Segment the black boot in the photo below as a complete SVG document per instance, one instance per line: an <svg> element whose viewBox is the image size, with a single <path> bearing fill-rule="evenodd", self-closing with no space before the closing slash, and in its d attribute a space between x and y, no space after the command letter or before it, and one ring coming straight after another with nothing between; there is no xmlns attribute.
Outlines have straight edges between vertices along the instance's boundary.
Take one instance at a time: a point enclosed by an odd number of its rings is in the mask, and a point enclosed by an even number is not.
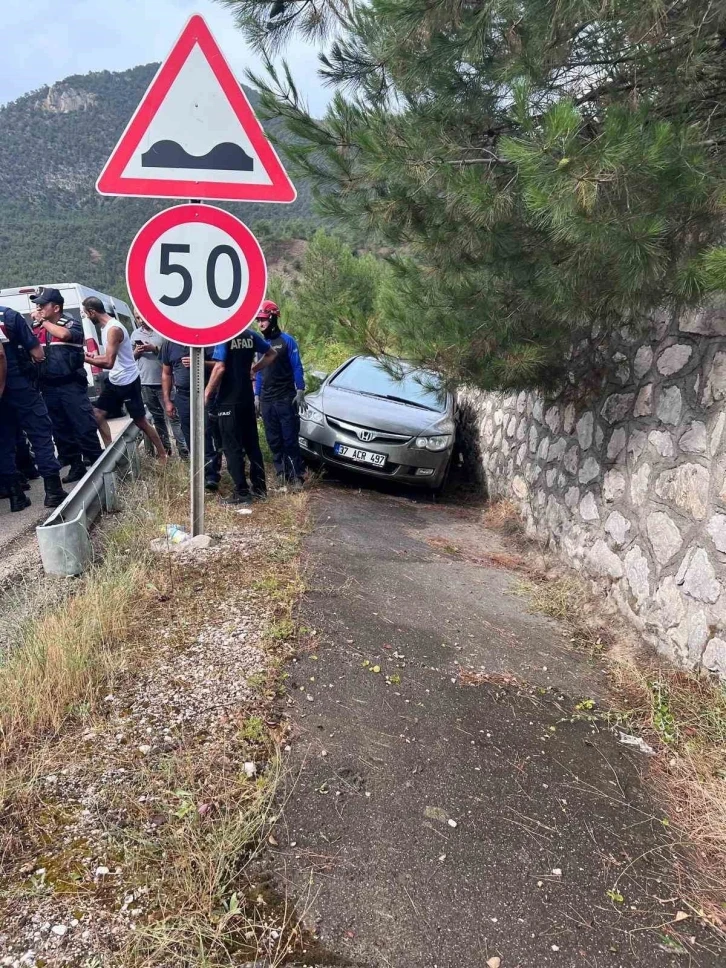
<svg viewBox="0 0 726 968"><path fill-rule="evenodd" d="M66 476L62 479L62 483L69 484L79 481L86 475L86 467L82 460L80 460L72 463Z"/></svg>
<svg viewBox="0 0 726 968"><path fill-rule="evenodd" d="M44 478L45 494L44 506L47 508L54 508L59 506L65 499L67 495L62 486L59 473Z"/></svg>
<svg viewBox="0 0 726 968"><path fill-rule="evenodd" d="M20 484L16 483L8 487L8 494L10 502L10 512L20 512L31 505L31 500L25 494Z"/></svg>
<svg viewBox="0 0 726 968"><path fill-rule="evenodd" d="M19 482L21 487L23 491L29 491L31 486L27 477L23 473L19 473L18 478L19 476Z"/></svg>

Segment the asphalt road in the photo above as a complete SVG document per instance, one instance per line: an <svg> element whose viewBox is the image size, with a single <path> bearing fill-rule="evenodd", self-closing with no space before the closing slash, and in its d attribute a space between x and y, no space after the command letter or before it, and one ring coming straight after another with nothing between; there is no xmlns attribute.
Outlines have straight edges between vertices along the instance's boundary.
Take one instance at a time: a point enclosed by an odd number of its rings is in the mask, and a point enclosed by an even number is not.
<svg viewBox="0 0 726 968"><path fill-rule="evenodd" d="M572 649L558 624L528 610L500 538L482 527L479 510L413 502L395 495L325 486L313 498L314 527L305 542L308 586L299 617L311 640L290 669L284 711L292 711L287 769L290 780L275 850L280 894L295 897L319 932L327 964L374 968L565 968L626 968L691 964L712 968L726 961L679 896L673 862L677 839L641 779L649 758L621 745L606 723L578 712L578 702L604 697L608 688L600 667Z"/></svg>
<svg viewBox="0 0 726 968"><path fill-rule="evenodd" d="M31 482L31 489L28 494L32 502L31 506L23 511L12 514L9 509L9 501L0 499L0 558L4 557L10 547L44 520L50 512L43 506L44 494L44 488L42 479ZM124 417L109 421L112 434L114 438L120 433L128 418ZM61 477L68 469L64 468Z"/></svg>

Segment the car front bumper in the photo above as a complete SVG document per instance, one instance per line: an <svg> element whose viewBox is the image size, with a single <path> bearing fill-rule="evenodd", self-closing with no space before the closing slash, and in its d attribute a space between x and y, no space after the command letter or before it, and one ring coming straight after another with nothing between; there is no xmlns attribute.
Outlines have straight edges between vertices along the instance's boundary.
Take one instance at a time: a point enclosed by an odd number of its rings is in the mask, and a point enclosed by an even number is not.
<svg viewBox="0 0 726 968"><path fill-rule="evenodd" d="M423 486L434 489L442 485L453 448L453 438L447 450L436 452L414 448L409 442L392 444L375 441L363 444L355 435L337 428L333 428L326 423L321 425L313 421L301 419L299 439L302 453L335 467L357 472L380 479L394 480L408 485ZM372 466L342 457L334 452L335 443L387 456L384 467Z"/></svg>

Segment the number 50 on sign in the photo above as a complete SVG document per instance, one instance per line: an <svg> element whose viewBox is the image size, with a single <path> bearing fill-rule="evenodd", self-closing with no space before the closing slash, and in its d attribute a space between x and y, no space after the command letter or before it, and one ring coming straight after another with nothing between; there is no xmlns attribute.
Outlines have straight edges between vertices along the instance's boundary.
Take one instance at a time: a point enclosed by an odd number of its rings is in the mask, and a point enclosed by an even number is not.
<svg viewBox="0 0 726 968"><path fill-rule="evenodd" d="M127 284L131 298L142 316L161 335L182 345L209 346L234 338L253 321L265 295L267 276L265 260L259 243L247 226L226 211L208 205L188 204L168 209L149 220L138 233L130 248L127 261Z"/></svg>

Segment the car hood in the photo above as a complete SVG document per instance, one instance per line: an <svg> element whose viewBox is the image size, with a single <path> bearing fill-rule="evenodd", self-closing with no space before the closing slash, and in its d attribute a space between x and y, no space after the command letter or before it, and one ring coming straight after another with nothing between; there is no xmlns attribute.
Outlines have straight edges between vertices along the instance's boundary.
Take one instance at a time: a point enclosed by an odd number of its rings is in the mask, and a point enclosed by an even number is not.
<svg viewBox="0 0 726 968"><path fill-rule="evenodd" d="M310 404L322 410L326 416L367 427L393 433L416 435L430 431L441 433L452 433L454 428L452 419L446 412L442 413L422 409L382 398L328 386L309 398Z"/></svg>

